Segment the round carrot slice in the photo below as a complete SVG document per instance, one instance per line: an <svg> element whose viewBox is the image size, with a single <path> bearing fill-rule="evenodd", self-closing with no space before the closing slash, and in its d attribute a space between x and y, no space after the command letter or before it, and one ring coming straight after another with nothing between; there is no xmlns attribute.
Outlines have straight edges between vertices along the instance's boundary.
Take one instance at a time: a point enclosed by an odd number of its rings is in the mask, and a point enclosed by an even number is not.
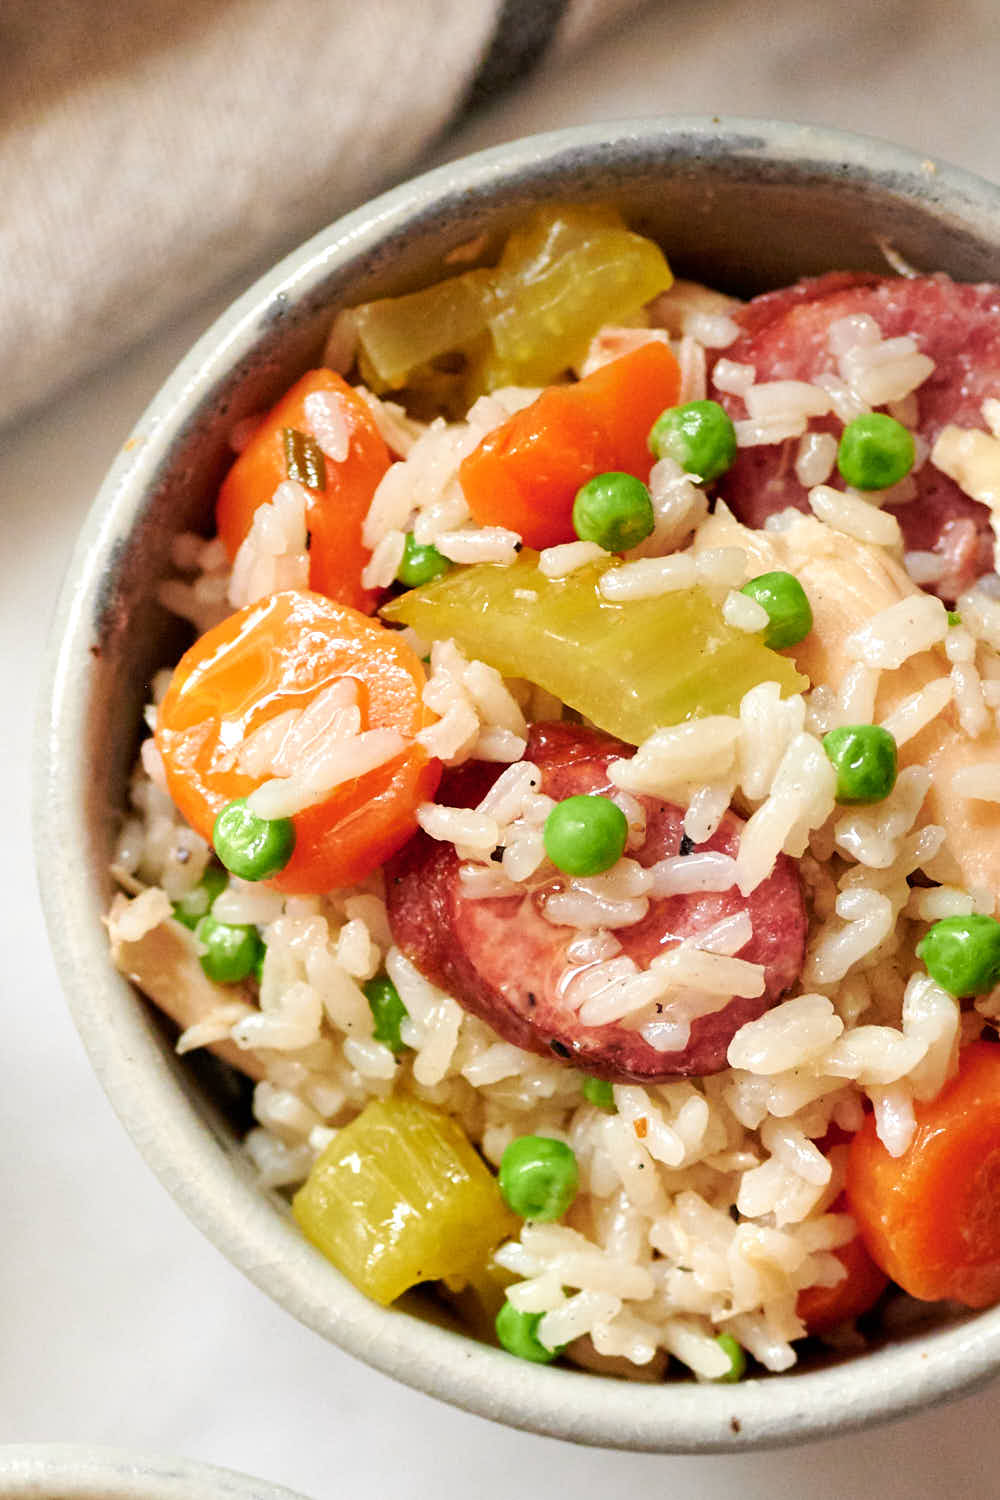
<svg viewBox="0 0 1000 1500"><path fill-rule="evenodd" d="M979 1041L963 1049L957 1076L931 1101L915 1105L917 1128L909 1149L898 1158L891 1157L876 1135L873 1116L868 1118L851 1145L846 1181L847 1202L872 1257L907 1293L921 1300L953 1299L972 1307L985 1307L1000 1300L1000 1045Z"/></svg>
<svg viewBox="0 0 1000 1500"><path fill-rule="evenodd" d="M267 883L289 893L319 892L351 885L376 869L415 832L415 807L433 795L442 769L412 737L430 720L421 698L426 677L421 662L396 632L346 606L309 592L285 591L246 607L200 638L179 662L157 716L156 743L162 755L171 796L193 828L210 840L216 816L229 801L246 796L274 774L246 756L248 738L279 715L300 714L333 684L349 679L362 730L391 728L404 737L404 750L393 759L333 788L322 800L294 814L295 848L288 865Z"/></svg>
<svg viewBox="0 0 1000 1500"><path fill-rule="evenodd" d="M845 1267L846 1277L832 1286L814 1286L803 1289L797 1296L796 1310L810 1334L822 1334L859 1317L876 1303L888 1284L888 1278L870 1256L859 1234L833 1252ZM847 1210L846 1198L841 1193L831 1206L830 1212L843 1212Z"/></svg>
<svg viewBox="0 0 1000 1500"><path fill-rule="evenodd" d="M310 449L318 474L306 463L307 478L322 478L322 484L305 484L310 497L307 512L310 549L309 585L318 592L370 614L376 608L380 593L363 587L360 576L371 555L362 542L362 527L376 487L389 466L390 454L362 397L337 374L326 368L306 373L267 414L251 440L232 466L220 489L216 510L217 529L231 559L248 533L258 506L270 502L277 486L289 477L289 443ZM346 427L349 447L346 456L338 462L318 453L306 407L307 398L316 394L334 394Z"/></svg>

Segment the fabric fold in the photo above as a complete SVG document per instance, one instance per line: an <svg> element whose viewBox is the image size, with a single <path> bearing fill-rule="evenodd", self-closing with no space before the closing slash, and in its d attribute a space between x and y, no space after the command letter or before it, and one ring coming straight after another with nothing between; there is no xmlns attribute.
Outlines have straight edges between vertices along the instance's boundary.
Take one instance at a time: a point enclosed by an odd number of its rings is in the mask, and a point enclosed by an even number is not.
<svg viewBox="0 0 1000 1500"><path fill-rule="evenodd" d="M399 177L465 112L528 74L543 56L577 47L636 7L636 0L379 0L357 7L333 0L115 0L67 0L48 9L41 29L35 0L8 0L0 26L8 83L0 102L0 301L0 423L89 371L234 275L280 253Z"/></svg>

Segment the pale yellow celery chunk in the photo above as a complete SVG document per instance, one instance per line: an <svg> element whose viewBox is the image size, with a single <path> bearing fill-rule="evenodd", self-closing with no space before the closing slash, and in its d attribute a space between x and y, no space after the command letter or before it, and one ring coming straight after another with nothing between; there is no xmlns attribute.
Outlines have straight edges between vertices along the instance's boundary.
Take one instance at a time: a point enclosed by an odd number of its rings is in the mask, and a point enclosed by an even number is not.
<svg viewBox="0 0 1000 1500"><path fill-rule="evenodd" d="M359 362L364 379L377 390L435 388L433 376L445 381L449 399L456 384L463 388L466 404L483 391L511 384L546 385L581 361L594 334L604 324L632 321L646 303L671 286L673 277L664 255L652 241L627 229L617 210L590 206L555 206L535 210L508 238L498 266L450 277L416 293L365 303L354 310L359 336Z"/></svg>
<svg viewBox="0 0 1000 1500"><path fill-rule="evenodd" d="M491 1251L519 1224L505 1207L495 1179L454 1119L411 1096L402 1095L371 1101L352 1123L340 1130L315 1164L293 1201L293 1214L306 1235L348 1279L375 1301L387 1305L416 1283L479 1272Z"/></svg>
<svg viewBox="0 0 1000 1500"><path fill-rule="evenodd" d="M778 681L785 697L809 685L790 659L765 647L760 637L730 627L705 591L698 588L614 604L602 597L597 584L605 570L621 565L616 557L598 561L558 581L544 577L538 566L538 554L524 549L512 566L485 564L454 570L430 584L412 589L383 607L384 618L411 626L425 642L453 638L467 656L486 662L506 676L524 678L544 688L603 729L636 746L656 729L707 714L735 714L745 692L762 681Z"/></svg>
<svg viewBox="0 0 1000 1500"><path fill-rule="evenodd" d="M593 335L602 325L631 321L643 305L670 287L674 279L663 253L651 240L626 229L617 215L590 209L566 209L555 220L550 212L539 213L511 235L497 271L496 294L488 320L494 349L483 365L487 389L509 384L544 385L562 370L581 364Z"/></svg>
<svg viewBox="0 0 1000 1500"><path fill-rule="evenodd" d="M381 299L357 307L354 312L362 357L363 374L377 391L401 387L412 370L427 365L447 352L465 349L485 332L494 275L490 270L475 270L443 280L423 290L396 298Z"/></svg>

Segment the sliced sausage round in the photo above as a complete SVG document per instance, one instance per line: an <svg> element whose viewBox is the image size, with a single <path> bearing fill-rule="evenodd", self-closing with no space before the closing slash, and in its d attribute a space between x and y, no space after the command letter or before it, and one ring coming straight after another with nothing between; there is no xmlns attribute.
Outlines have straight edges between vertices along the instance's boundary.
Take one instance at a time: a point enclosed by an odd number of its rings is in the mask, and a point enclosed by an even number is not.
<svg viewBox="0 0 1000 1500"><path fill-rule="evenodd" d="M732 998L722 1009L694 1020L684 1049L663 1053L622 1023L586 1027L564 996L571 962L566 953L579 931L547 921L541 910L545 897L560 886L558 877L526 893L481 900L463 894L455 848L419 833L387 865L387 902L394 940L422 972L510 1042L541 1055L558 1057L593 1075L617 1081L650 1082L680 1075L713 1073L726 1066L727 1045L738 1028L773 1005L797 978L805 952L806 918L796 862L782 855L770 877L745 899L736 889L651 899L646 917L615 932L622 949L641 968L683 939L696 937L726 917L745 909L750 915L754 935L737 956L765 967L765 993L756 999ZM608 762L635 754L632 748L604 734L561 723L532 728L525 757L541 770L543 792L555 799L609 791ZM634 857L645 866L682 851L683 808L645 796L646 838ZM475 806L502 768L474 761L445 777L437 800L456 806ZM699 848L735 854L743 822L729 812L716 833Z"/></svg>
<svg viewBox="0 0 1000 1500"><path fill-rule="evenodd" d="M756 298L735 315L743 330L740 337L717 357L755 366L756 382L790 379L812 381L818 374L837 370L827 339L831 323L847 316L865 314L873 318L885 339L912 334L920 351L935 361L935 369L916 391L918 414L916 429L930 446L946 424L985 429L982 400L1000 394L1000 286L959 284L942 275L891 278L837 272ZM937 551L948 567L936 591L950 601L984 572L993 570L993 542L987 507L972 500L928 461L914 475L917 498L891 509L901 524L906 550ZM719 492L742 522L759 528L770 514L790 506L807 511L806 492L794 473L797 438L784 443L741 448L729 473L720 481ZM746 415L742 398L712 391L736 420ZM810 430L840 432L839 423L827 418L811 420Z"/></svg>

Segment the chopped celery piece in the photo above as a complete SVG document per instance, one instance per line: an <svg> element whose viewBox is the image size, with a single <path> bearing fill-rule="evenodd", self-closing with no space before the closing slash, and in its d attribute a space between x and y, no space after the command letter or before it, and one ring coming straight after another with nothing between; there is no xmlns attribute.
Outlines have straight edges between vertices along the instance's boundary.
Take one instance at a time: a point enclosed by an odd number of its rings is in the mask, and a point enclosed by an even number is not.
<svg viewBox="0 0 1000 1500"><path fill-rule="evenodd" d="M471 405L484 389L479 385L472 386L473 376L492 344L486 329L462 349L412 368L405 376L405 381L388 384L378 378L365 356L363 348L359 350L358 367L363 383L377 394L384 395L391 390L398 394L405 393L405 405L409 414L418 420L428 423L441 416L452 422L465 420Z"/></svg>
<svg viewBox="0 0 1000 1500"><path fill-rule="evenodd" d="M454 1119L412 1097L400 1095L370 1102L354 1121L339 1132L314 1165L307 1180L293 1200L293 1215L309 1239L363 1292L385 1306L416 1283L478 1271L499 1242L516 1229L517 1222L504 1205L495 1179Z"/></svg>
<svg viewBox="0 0 1000 1500"><path fill-rule="evenodd" d="M394 298L379 299L353 309L367 377L379 391L400 387L410 372L450 352L463 350L485 331L492 292L493 271L473 270L437 283L421 291Z"/></svg>
<svg viewBox="0 0 1000 1500"><path fill-rule="evenodd" d="M467 405L476 394L508 384L545 385L582 360L592 335L604 324L634 321L644 304L670 286L674 277L661 251L652 241L627 229L619 213L610 208L560 206L537 209L509 237L497 267L467 271L412 294L369 302L354 309L359 339L359 363L363 377L378 392L404 387L421 391L444 378L449 402L460 385Z"/></svg>
<svg viewBox="0 0 1000 1500"><path fill-rule="evenodd" d="M544 385L565 369L582 362L591 338L600 326L631 321L642 306L671 285L673 277L664 255L651 240L627 230L620 220L585 210L563 210L557 219L549 211L535 215L524 228L511 235L498 268L497 294L489 321L496 356L488 371L493 387L509 383Z"/></svg>
<svg viewBox="0 0 1000 1500"><path fill-rule="evenodd" d="M619 603L607 602L599 592L598 581L606 569L620 566L619 559L600 560L560 580L547 579L538 568L538 554L524 549L511 567L484 564L458 569L423 587L410 590L382 608L385 619L409 625L426 641L453 638L468 656L482 660L507 676L525 678L549 691L603 729L636 746L656 729L707 714L735 714L745 692L762 681L778 681L785 697L809 685L791 660L765 647L760 637L729 627L705 590L693 589Z"/></svg>

